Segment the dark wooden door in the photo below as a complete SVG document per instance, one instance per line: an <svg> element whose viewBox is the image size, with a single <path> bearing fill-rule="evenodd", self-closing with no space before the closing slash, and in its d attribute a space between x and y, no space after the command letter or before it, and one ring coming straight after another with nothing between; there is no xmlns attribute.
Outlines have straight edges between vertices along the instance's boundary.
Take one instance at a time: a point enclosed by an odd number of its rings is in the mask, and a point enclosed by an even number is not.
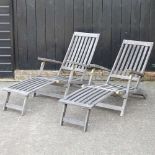
<svg viewBox="0 0 155 155"><path fill-rule="evenodd" d="M12 25L13 27L12 20L13 22L12 17L12 1L10 0L1 0L0 3L0 78L5 77L13 77L14 73L14 59L13 36L13 31Z"/></svg>

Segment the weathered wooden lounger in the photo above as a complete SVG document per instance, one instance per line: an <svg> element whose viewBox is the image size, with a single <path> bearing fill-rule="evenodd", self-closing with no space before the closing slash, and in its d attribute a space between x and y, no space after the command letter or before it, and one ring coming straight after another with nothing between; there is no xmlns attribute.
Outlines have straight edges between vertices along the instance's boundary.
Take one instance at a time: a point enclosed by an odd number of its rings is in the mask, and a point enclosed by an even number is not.
<svg viewBox="0 0 155 155"><path fill-rule="evenodd" d="M51 91L51 96L59 98L62 97L68 93L71 84L78 84L83 82L84 76L86 72L88 67L95 67L97 66L93 65L90 64L92 60L95 51L99 38L99 34L92 33L74 32L73 36L71 40L70 44L64 59L63 62L58 61L44 58L38 58L38 59L43 62L41 63L40 72L44 69L45 63L53 63L60 64L61 66L57 76L49 78L41 77L36 77L26 80L20 82L9 87L2 89L7 92L7 97L5 102L3 106L4 111L8 108L10 108L16 110L21 111L23 116L25 111L27 100L30 94L34 92L34 96L36 95L36 91L41 88L47 85L54 84L58 83L59 82L64 86L65 84L66 88L64 95L56 94L52 94L52 92ZM24 102L22 106L21 106L14 104L8 103L9 99L9 98L12 92L14 92L25 96ZM62 72L67 71L69 72L69 76L65 76ZM78 77L73 75L77 73L81 73ZM90 83L91 81L91 77L89 82Z"/></svg>
<svg viewBox="0 0 155 155"><path fill-rule="evenodd" d="M67 96L62 99L60 99L60 102L64 103L64 107L63 112L61 119L61 126L65 122L78 125L83 126L85 132L87 129L88 121L91 109L95 106L104 107L104 108L116 110L121 112L119 116L123 116L129 94L130 93L133 95L139 95L145 97L143 93L140 90L138 86L143 75L150 55L153 45L153 43L151 42L134 41L130 40L124 40L122 44L119 52L111 71L106 82L106 84L97 86L95 86L97 85L87 86L76 91ZM88 110L84 122L71 118L66 117L65 115L66 113L67 105L74 105L82 107L84 107ZM122 106L115 105L105 103L102 101L112 95L118 95L123 98L123 102ZM115 80L111 80L115 78L116 80L121 79L121 83L119 83ZM124 81L123 83L122 81L123 79ZM125 86L124 84L125 81Z"/></svg>

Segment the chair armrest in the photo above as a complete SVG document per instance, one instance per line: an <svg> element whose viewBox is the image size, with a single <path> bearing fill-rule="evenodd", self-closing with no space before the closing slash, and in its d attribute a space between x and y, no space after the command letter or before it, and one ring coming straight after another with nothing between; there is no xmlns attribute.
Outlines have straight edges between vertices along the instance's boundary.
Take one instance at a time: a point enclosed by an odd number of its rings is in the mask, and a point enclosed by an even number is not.
<svg viewBox="0 0 155 155"><path fill-rule="evenodd" d="M104 70L110 72L111 70L105 67L95 64L91 64L87 67L90 68L94 68Z"/></svg>
<svg viewBox="0 0 155 155"><path fill-rule="evenodd" d="M67 60L67 62L72 64L75 65L86 67L87 67L89 66L81 63L79 63L72 61Z"/></svg>
<svg viewBox="0 0 155 155"><path fill-rule="evenodd" d="M145 76L143 75L145 74L132 70L130 70L129 73L129 75L137 75L141 77Z"/></svg>
<svg viewBox="0 0 155 155"><path fill-rule="evenodd" d="M40 61L52 63L61 64L63 63L60 61L55 60L51 59L44 58L38 57L39 62Z"/></svg>

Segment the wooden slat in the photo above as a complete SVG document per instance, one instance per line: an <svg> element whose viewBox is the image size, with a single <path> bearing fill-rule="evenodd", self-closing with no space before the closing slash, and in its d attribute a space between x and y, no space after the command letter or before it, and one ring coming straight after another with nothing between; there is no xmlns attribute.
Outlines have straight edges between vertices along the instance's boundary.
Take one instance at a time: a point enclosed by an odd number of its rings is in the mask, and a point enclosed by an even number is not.
<svg viewBox="0 0 155 155"><path fill-rule="evenodd" d="M12 104L11 105L10 103L6 105L7 108L16 110L21 111L22 111L23 107L18 105Z"/></svg>
<svg viewBox="0 0 155 155"><path fill-rule="evenodd" d="M75 47L78 40L78 37L76 36L74 36L72 45L70 45L71 47L70 51L68 51L69 53L68 57L65 59L65 61L70 60L72 56L72 55L74 52ZM65 67L68 67L69 63L70 62L67 62L67 66Z"/></svg>
<svg viewBox="0 0 155 155"><path fill-rule="evenodd" d="M143 54L142 55L141 59L138 65L136 70L139 72L141 72L141 70L143 63L145 60L147 54L148 48L149 47L145 47L144 50Z"/></svg>
<svg viewBox="0 0 155 155"><path fill-rule="evenodd" d="M137 45L133 45L132 50L130 52L130 57L129 55L128 60L125 67L123 72L122 75L126 75L127 74L127 70L128 70L130 64L133 57L136 46Z"/></svg>
<svg viewBox="0 0 155 155"><path fill-rule="evenodd" d="M26 67L31 68L31 66L35 67L32 69L37 69L36 65L37 63L36 64L37 55L39 54L40 56L39 50L38 48L38 53L37 52L37 46L40 47L37 44L37 29L39 25L38 21L36 21L36 3L38 3L34 0L26 0L26 4L27 12L26 17L27 15L27 21L26 19L27 25L26 24L27 28L27 52L28 66Z"/></svg>
<svg viewBox="0 0 155 155"><path fill-rule="evenodd" d="M91 42L91 38L88 38L88 40L83 52L83 54L81 58L80 63L84 63L82 62L84 61L86 56L87 56L88 52L87 54L89 47L89 46Z"/></svg>
<svg viewBox="0 0 155 155"><path fill-rule="evenodd" d="M10 24L10 22L0 22L0 25L6 25Z"/></svg>
<svg viewBox="0 0 155 155"><path fill-rule="evenodd" d="M73 50L73 52L71 58L69 60L72 62L76 56L77 55L78 55L77 51L78 51L80 43L82 38L79 36L75 46ZM72 64L69 64L68 67L72 67Z"/></svg>
<svg viewBox="0 0 155 155"><path fill-rule="evenodd" d="M85 88L87 89L81 89L83 90L79 89L81 90L75 92L74 95L67 97L67 99L72 100L73 100L73 101L78 99L84 96L88 93L92 91L90 88Z"/></svg>
<svg viewBox="0 0 155 155"><path fill-rule="evenodd" d="M84 39L84 42L82 47L81 50L80 54L78 58L77 62L80 63L83 56L85 56L84 53L85 55L84 50L86 45L88 41L88 37Z"/></svg>
<svg viewBox="0 0 155 155"><path fill-rule="evenodd" d="M84 60L83 63L84 64L90 64L90 61L88 60L92 60L93 53L94 53L92 49L95 42L95 38L92 38L87 52L87 55L86 55ZM87 63L87 62L88 62L89 63Z"/></svg>
<svg viewBox="0 0 155 155"><path fill-rule="evenodd" d="M131 35L131 30L130 32L131 26L131 18L132 4L132 0L123 0L122 3L122 20L121 35L121 40L126 39L130 39Z"/></svg>
<svg viewBox="0 0 155 155"><path fill-rule="evenodd" d="M132 1L132 7L131 5L132 9L131 13L130 17L131 15L131 21L130 19L131 25L131 29L130 27L131 34L131 38L134 38L134 40L140 40L140 28L139 30L140 26L141 11L141 1L137 0L133 0L135 1Z"/></svg>
<svg viewBox="0 0 155 155"><path fill-rule="evenodd" d="M116 65L116 70L115 68L114 74L117 74L118 72L123 59L126 53L126 51L128 47L129 46L125 44L125 46L123 50L124 51L120 51L120 58L115 61L118 61L118 65L117 63L113 65Z"/></svg>
<svg viewBox="0 0 155 155"><path fill-rule="evenodd" d="M46 40L45 36L46 36L45 26L46 22L45 24L46 19L45 16L46 18L45 10L46 12L45 7L45 1L35 1L36 5L35 3L36 7L36 14L35 12L36 20L36 32L37 48L37 55L41 57L47 57L46 54Z"/></svg>
<svg viewBox="0 0 155 155"><path fill-rule="evenodd" d="M84 7L84 29L85 31L89 30L87 31L92 32L93 26L93 16L92 18L93 9L92 11L93 5L93 0L84 0L84 5L83 3Z"/></svg>
<svg viewBox="0 0 155 155"><path fill-rule="evenodd" d="M122 5L122 0L114 0L113 2L112 0L111 6L112 18L111 16L112 20L111 18L112 24L111 26L112 30L112 34L111 38L112 46L112 51L111 55L112 59L112 63L114 62L117 55L117 53L120 47L121 42L120 38L121 39L120 35L121 33L122 15L121 16L122 11L121 13L122 9L121 7Z"/></svg>
<svg viewBox="0 0 155 155"><path fill-rule="evenodd" d="M85 104L86 102L84 101L89 101L89 98L91 98L91 96L98 92L99 93L103 91L104 90L94 89L90 89L92 90L86 93L87 94L83 93L82 96L78 97L72 101L77 102L81 103L81 102Z"/></svg>
<svg viewBox="0 0 155 155"><path fill-rule="evenodd" d="M112 43L111 39L112 35L112 28L111 30L112 24L112 12L111 10L112 0L106 0L102 1L103 6L101 7L103 7L102 22L103 22L102 25L102 29L101 36L100 40L102 45L104 46L101 48L105 50L101 50L100 56L103 55L102 58L103 62L102 60L102 66L109 68L112 68L112 61L111 57L112 53ZM97 63L98 61L99 60L94 61Z"/></svg>
<svg viewBox="0 0 155 155"><path fill-rule="evenodd" d="M138 45L135 50L133 57L130 63L130 65L128 69L131 70L132 70L133 66L137 56L138 52L140 48L140 46Z"/></svg>
<svg viewBox="0 0 155 155"><path fill-rule="evenodd" d="M73 19L74 23L74 31L82 31L83 29L84 21L83 23L84 15L84 11L83 0L74 0L74 4L73 2L74 8L74 15L73 13L74 17Z"/></svg>
<svg viewBox="0 0 155 155"><path fill-rule="evenodd" d="M0 30L0 33L10 33L11 31L4 30Z"/></svg>
<svg viewBox="0 0 155 155"><path fill-rule="evenodd" d="M81 49L84 43L84 39L86 38L82 37L80 41L80 43L76 53L76 57L73 58L74 63L75 62L79 62L77 61L79 58L79 56L80 58L83 53L82 54Z"/></svg>
<svg viewBox="0 0 155 155"><path fill-rule="evenodd" d="M63 119L63 123L64 122L76 125L83 126L84 126L84 122L76 119L74 118L68 117L64 117Z"/></svg>
<svg viewBox="0 0 155 155"><path fill-rule="evenodd" d="M72 0L65 0L65 27L64 25L65 33L65 51L67 51L68 46L70 42L70 40L74 31L74 20L73 22L74 16L73 18L74 14L74 1Z"/></svg>
<svg viewBox="0 0 155 155"><path fill-rule="evenodd" d="M140 30L140 40L147 40L145 41L149 40L149 34L148 32L150 24L147 23L150 23L150 17L149 19L150 15L150 12L151 0L147 0L146 2L146 0L142 0L141 3L141 15Z"/></svg>
<svg viewBox="0 0 155 155"><path fill-rule="evenodd" d="M148 60L150 56L153 46L153 43L152 46L150 46L148 53L145 59L144 66L143 64L142 71L140 72L144 72L144 71L148 62Z"/></svg>
<svg viewBox="0 0 155 155"><path fill-rule="evenodd" d="M7 5L0 5L0 8L9 8L11 6Z"/></svg>
<svg viewBox="0 0 155 155"><path fill-rule="evenodd" d="M141 46L140 51L139 49L138 54L136 60L133 65L133 70L136 71L136 69L139 63L140 60L141 62L141 55L143 54L144 46Z"/></svg>
<svg viewBox="0 0 155 155"><path fill-rule="evenodd" d="M26 5L25 1L23 1L17 0L17 4L18 8L17 6L18 21L16 26L18 27L18 59L19 67L24 68L22 67L27 67L28 63L27 62L27 47L28 49L27 44L27 30L26 19L27 21L26 16ZM24 58L23 56L24 54Z"/></svg>
<svg viewBox="0 0 155 155"><path fill-rule="evenodd" d="M82 102L86 104L90 104L94 102L99 98L103 96L109 92L105 90L97 90L93 93L90 93L88 97L88 94L87 97L85 97L82 101L80 100L79 102Z"/></svg>
<svg viewBox="0 0 155 155"><path fill-rule="evenodd" d="M129 60L128 57L130 54L132 45L129 45L129 46L126 52L125 51L125 55L121 63L120 70L119 68L118 74L122 74L122 72L124 69L126 64Z"/></svg>
<svg viewBox="0 0 155 155"><path fill-rule="evenodd" d="M46 21L45 25L46 31L46 46L47 58L54 59L56 58L56 53L55 38L55 4L54 6L55 2L54 0L48 0L44 3L46 3L46 18L45 16ZM46 67L49 69L55 70L56 69L56 65L54 64L50 64ZM36 61L34 60L33 60L34 62Z"/></svg>
<svg viewBox="0 0 155 155"><path fill-rule="evenodd" d="M65 19L64 21L65 13L65 9L64 4L65 6L65 1L60 0L56 0L55 2L54 0L55 8L54 6L55 10L55 33L56 49L56 60L58 60L62 61L64 59L65 53L64 49L65 47L64 40L65 42L65 35L64 37L65 33L64 31Z"/></svg>
<svg viewBox="0 0 155 155"><path fill-rule="evenodd" d="M109 104L103 103L99 103L95 105L97 106L95 107L100 107L113 110L121 111L122 109L122 107L120 106L112 105L108 103Z"/></svg>
<svg viewBox="0 0 155 155"><path fill-rule="evenodd" d="M7 17L11 15L9 14L0 14L0 16L4 17L8 16Z"/></svg>

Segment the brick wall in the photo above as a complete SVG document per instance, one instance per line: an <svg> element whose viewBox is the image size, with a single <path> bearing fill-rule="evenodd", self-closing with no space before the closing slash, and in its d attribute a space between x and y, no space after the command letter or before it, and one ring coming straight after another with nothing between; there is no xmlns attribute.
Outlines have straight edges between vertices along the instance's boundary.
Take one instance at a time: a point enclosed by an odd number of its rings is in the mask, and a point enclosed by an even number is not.
<svg viewBox="0 0 155 155"><path fill-rule="evenodd" d="M39 70L35 71L37 70L16 70L15 73L15 79L16 81L21 80L27 79L31 77L34 77L39 75ZM97 71L95 73L95 80L106 80L108 74L107 72ZM145 72L145 76L144 76L143 80L150 81L154 81L155 79L155 72ZM52 71L47 70L43 71L41 75L47 77L55 76L57 73L57 71ZM87 76L87 79L88 77L90 73L90 71Z"/></svg>

